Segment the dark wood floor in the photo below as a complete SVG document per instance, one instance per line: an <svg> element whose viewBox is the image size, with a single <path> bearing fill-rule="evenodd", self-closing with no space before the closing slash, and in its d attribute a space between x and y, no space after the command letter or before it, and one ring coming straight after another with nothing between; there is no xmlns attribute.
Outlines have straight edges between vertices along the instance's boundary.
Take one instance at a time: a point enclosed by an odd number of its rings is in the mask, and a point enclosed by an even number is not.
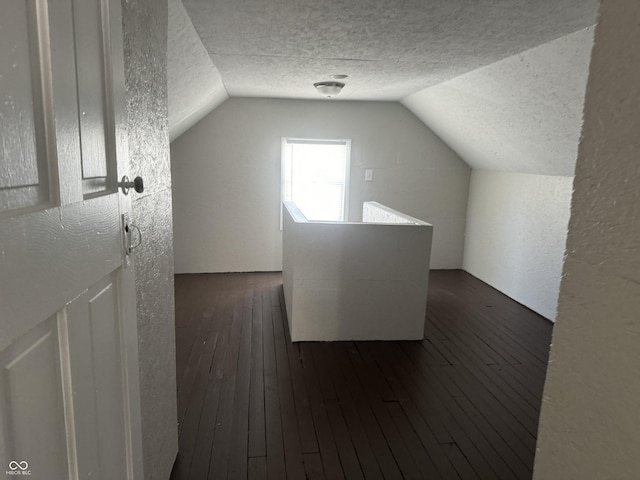
<svg viewBox="0 0 640 480"><path fill-rule="evenodd" d="M176 322L178 387L179 453L171 479L341 479L531 479L540 404L552 324L462 271L435 271L431 273L425 339L420 342L374 342L290 343L283 302L280 273L176 275Z"/></svg>

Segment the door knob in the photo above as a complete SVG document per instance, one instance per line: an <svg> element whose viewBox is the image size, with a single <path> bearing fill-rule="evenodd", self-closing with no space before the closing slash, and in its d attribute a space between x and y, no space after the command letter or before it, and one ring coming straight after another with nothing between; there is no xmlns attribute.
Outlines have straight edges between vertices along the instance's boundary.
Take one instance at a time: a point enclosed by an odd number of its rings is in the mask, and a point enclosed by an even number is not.
<svg viewBox="0 0 640 480"><path fill-rule="evenodd" d="M133 182L130 181L128 176L123 176L119 186L122 190L123 194L127 195L131 187L138 193L142 193L144 190L144 183L142 177L138 176L134 178Z"/></svg>

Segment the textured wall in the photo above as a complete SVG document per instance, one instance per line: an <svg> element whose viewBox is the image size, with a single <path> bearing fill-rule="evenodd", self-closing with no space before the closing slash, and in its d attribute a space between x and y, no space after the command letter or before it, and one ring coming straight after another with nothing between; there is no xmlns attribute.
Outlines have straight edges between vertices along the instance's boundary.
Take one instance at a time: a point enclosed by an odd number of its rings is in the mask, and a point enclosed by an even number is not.
<svg viewBox="0 0 640 480"><path fill-rule="evenodd" d="M549 319L555 319L567 230L572 189L572 178L473 170L470 184L463 269Z"/></svg>
<svg viewBox="0 0 640 480"><path fill-rule="evenodd" d="M535 174L573 176L581 127L585 88L592 42L592 27L558 39L410 96L401 101L449 145L473 168Z"/></svg>
<svg viewBox="0 0 640 480"><path fill-rule="evenodd" d="M168 64L167 68L169 128L171 142L229 97L219 73L213 64L196 31L183 5L181 0L169 0L168 23L169 27L167 45Z"/></svg>
<svg viewBox="0 0 640 480"><path fill-rule="evenodd" d="M350 219L361 220L363 201L374 200L434 225L431 268L461 268L469 173L469 168L458 156L400 104L381 102L350 102L248 99L230 98L171 145L174 194L176 272L195 272L282 270L282 233L280 229L280 191L281 137L316 138L351 138ZM364 182L364 168L373 169L374 182Z"/></svg>
<svg viewBox="0 0 640 480"><path fill-rule="evenodd" d="M122 1L123 8L129 149L131 165L131 177L141 175L145 182L145 192L141 194L132 193L132 219L141 229L145 241L136 251L136 282L140 365L143 448L145 477L151 479L168 479L177 451L174 306L171 189L167 104L166 48L167 44L167 3L153 0Z"/></svg>
<svg viewBox="0 0 640 480"><path fill-rule="evenodd" d="M585 123L577 161L565 264L542 407L534 475L536 480L593 479L631 480L639 478L640 466L640 312L640 134L640 3L636 0L603 0L596 32L585 105Z"/></svg>

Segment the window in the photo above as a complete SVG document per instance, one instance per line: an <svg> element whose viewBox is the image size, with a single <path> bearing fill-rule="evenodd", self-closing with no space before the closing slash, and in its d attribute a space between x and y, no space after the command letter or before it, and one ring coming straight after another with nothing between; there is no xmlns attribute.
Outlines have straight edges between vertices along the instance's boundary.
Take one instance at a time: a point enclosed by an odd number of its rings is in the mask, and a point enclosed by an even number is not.
<svg viewBox="0 0 640 480"><path fill-rule="evenodd" d="M350 140L305 140L284 138L282 148L282 200L295 202L302 212L309 220L324 221L345 221L347 217L348 182L350 147Z"/></svg>

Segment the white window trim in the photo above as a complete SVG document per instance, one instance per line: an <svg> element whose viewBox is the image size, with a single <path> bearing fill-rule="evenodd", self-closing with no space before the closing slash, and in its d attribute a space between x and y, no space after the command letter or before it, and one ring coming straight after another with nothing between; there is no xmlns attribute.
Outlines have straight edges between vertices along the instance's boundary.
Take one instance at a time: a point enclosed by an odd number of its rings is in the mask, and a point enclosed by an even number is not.
<svg viewBox="0 0 640 480"><path fill-rule="evenodd" d="M344 207L343 218L343 222L349 222L349 216L350 181L351 161L351 139L317 139L309 138L281 137L281 164L280 168L281 178L280 207L280 229L282 232L283 226L283 207L285 188L285 150L287 143L298 143L321 144L338 144L346 146L346 164L344 196L343 209Z"/></svg>

